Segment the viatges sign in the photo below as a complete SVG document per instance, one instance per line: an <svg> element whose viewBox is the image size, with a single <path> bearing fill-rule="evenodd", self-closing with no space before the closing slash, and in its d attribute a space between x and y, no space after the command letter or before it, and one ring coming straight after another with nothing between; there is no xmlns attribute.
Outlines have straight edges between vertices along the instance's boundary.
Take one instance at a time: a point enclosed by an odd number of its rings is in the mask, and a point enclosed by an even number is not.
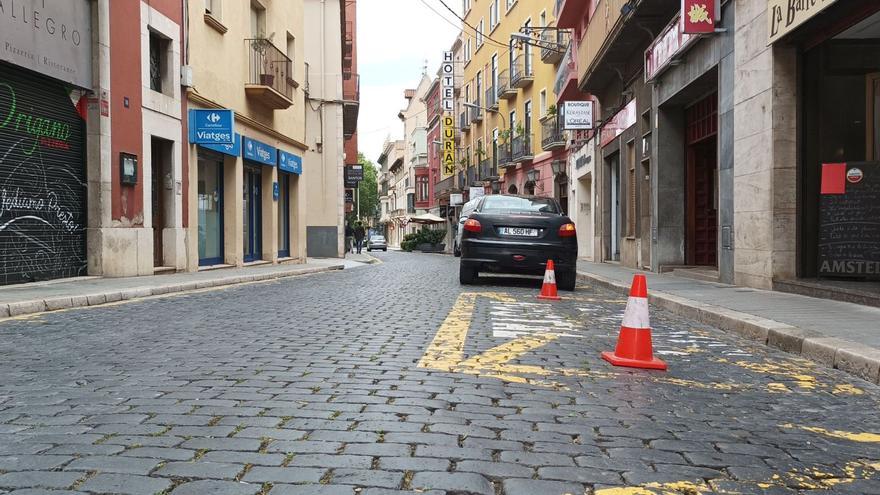
<svg viewBox="0 0 880 495"><path fill-rule="evenodd" d="M92 88L91 65L91 4L90 0L0 0L0 59L87 89Z"/></svg>
<svg viewBox="0 0 880 495"><path fill-rule="evenodd" d="M772 44L823 10L836 2L836 0L768 0L767 4L768 32L768 45Z"/></svg>

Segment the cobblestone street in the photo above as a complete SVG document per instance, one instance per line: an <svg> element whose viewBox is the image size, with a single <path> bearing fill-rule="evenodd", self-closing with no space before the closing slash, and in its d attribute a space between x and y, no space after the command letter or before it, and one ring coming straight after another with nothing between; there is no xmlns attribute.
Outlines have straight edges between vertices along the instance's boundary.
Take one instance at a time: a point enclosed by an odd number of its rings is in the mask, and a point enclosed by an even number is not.
<svg viewBox="0 0 880 495"><path fill-rule="evenodd" d="M668 373L612 368L598 355L614 348L626 298L584 285L555 304L536 301L540 282L506 277L463 288L458 285L457 259L447 256L390 252L375 255L383 263L341 271L4 320L0 326L0 493L241 494L389 495L395 493L509 495L565 494L630 495L715 493L732 494L836 493L880 495L880 387L655 309L651 314L655 352L669 363Z"/></svg>

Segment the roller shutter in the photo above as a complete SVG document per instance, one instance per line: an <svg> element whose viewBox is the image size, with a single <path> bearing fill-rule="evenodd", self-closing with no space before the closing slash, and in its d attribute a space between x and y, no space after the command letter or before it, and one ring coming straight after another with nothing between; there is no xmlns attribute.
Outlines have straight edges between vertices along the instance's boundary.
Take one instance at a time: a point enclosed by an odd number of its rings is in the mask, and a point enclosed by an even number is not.
<svg viewBox="0 0 880 495"><path fill-rule="evenodd" d="M0 285L83 275L86 271L86 224L85 124L62 83L4 63L0 63Z"/></svg>

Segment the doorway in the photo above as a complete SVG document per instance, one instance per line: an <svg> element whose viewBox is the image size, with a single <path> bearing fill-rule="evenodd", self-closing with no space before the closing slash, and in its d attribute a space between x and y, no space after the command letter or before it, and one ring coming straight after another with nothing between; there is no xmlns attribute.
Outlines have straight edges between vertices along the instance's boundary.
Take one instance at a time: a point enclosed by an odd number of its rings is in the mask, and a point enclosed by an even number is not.
<svg viewBox="0 0 880 495"><path fill-rule="evenodd" d="M610 240L609 261L620 261L620 238L621 226L620 203L620 189L621 185L620 176L620 161L619 154L617 152L607 160L610 170Z"/></svg>
<svg viewBox="0 0 880 495"><path fill-rule="evenodd" d="M223 210L223 159L200 150L198 160L198 242L199 266L209 266L223 263L224 252L223 245Z"/></svg>
<svg viewBox="0 0 880 495"><path fill-rule="evenodd" d="M285 258L290 256L290 174L279 173L279 191L277 204L278 210L278 258Z"/></svg>
<svg viewBox="0 0 880 495"><path fill-rule="evenodd" d="M713 93L686 109L686 247L685 252L687 265L716 267L718 258L718 189L717 112L717 93Z"/></svg>
<svg viewBox="0 0 880 495"><path fill-rule="evenodd" d="M262 247L262 214L261 210L262 200L262 180L260 168L255 167L245 167L243 185L243 242L244 262L251 262L261 259Z"/></svg>
<svg viewBox="0 0 880 495"><path fill-rule="evenodd" d="M165 267L163 233L171 218L169 208L173 202L173 188L174 184L171 164L174 143L160 138L151 137L151 210L153 237L153 267Z"/></svg>

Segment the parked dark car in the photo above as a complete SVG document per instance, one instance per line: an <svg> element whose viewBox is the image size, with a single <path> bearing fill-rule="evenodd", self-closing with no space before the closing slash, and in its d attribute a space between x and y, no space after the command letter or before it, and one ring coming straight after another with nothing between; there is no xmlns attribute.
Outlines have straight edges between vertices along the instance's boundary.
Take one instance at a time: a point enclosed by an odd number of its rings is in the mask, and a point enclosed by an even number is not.
<svg viewBox="0 0 880 495"><path fill-rule="evenodd" d="M387 251L387 245L386 240L383 235L379 235L373 234L368 240L366 246L368 252L375 250Z"/></svg>
<svg viewBox="0 0 880 495"><path fill-rule="evenodd" d="M465 285L475 283L480 272L509 273L537 275L543 275L548 259L554 261L557 286L563 290L573 290L576 282L576 263L578 246L575 227L570 218L563 214L558 202L551 198L510 195L491 195L481 198L474 211L464 223L461 242L460 283Z"/></svg>

